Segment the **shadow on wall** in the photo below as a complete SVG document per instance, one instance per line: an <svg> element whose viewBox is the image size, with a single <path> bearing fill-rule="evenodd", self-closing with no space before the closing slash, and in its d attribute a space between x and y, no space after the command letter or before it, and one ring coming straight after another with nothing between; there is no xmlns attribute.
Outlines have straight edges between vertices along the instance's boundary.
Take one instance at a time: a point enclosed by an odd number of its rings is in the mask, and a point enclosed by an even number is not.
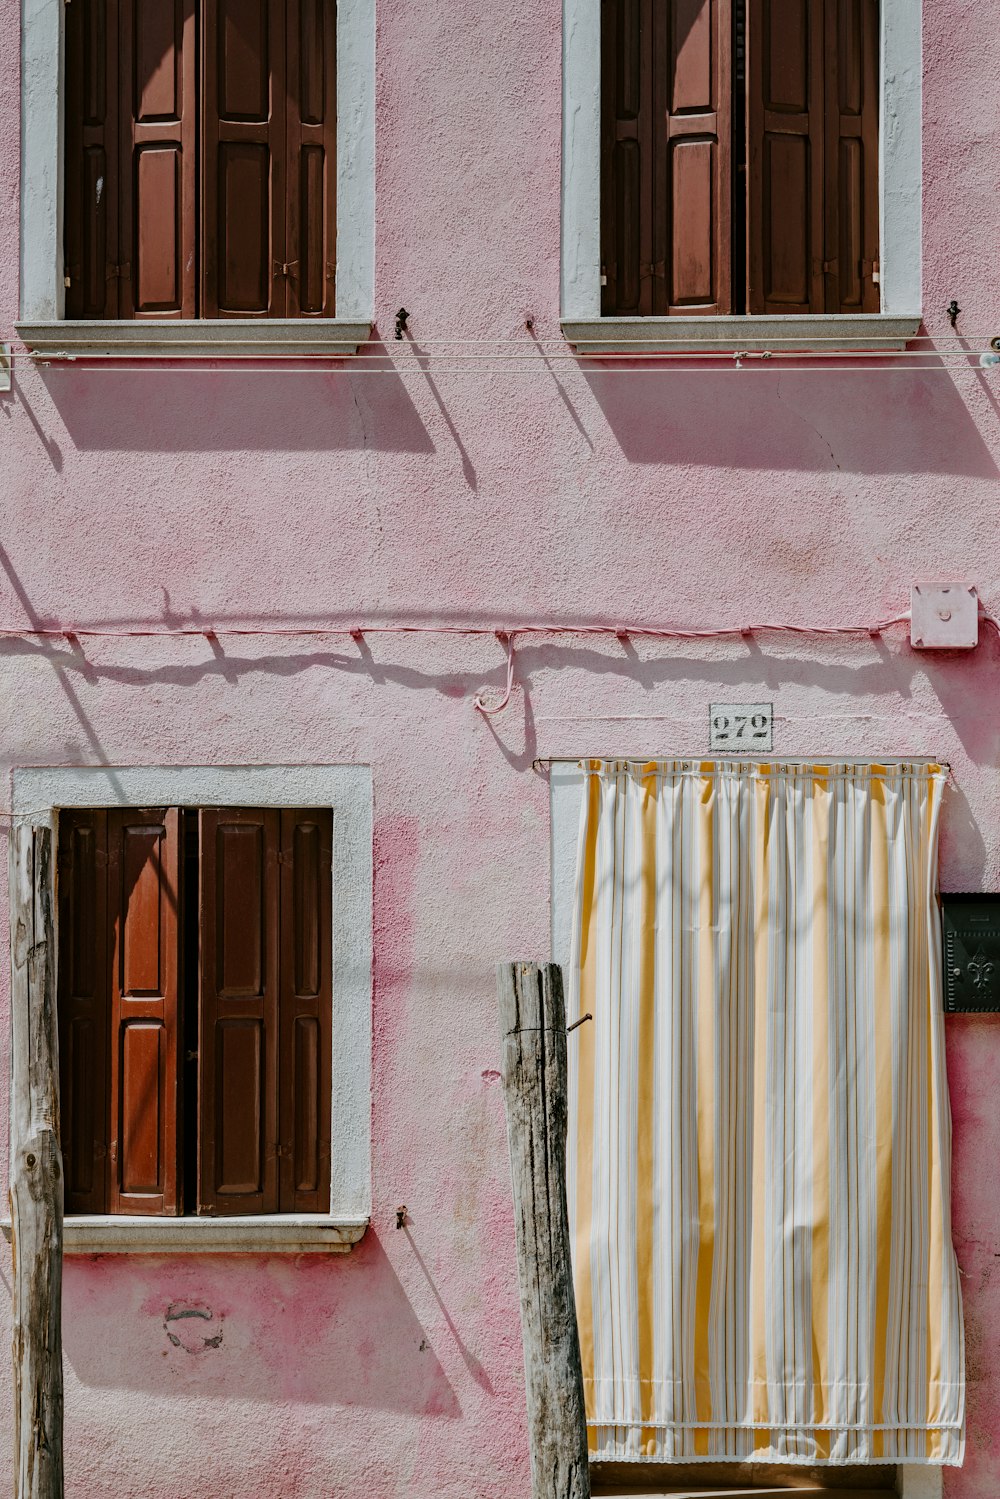
<svg viewBox="0 0 1000 1499"><path fill-rule="evenodd" d="M381 361L365 370L365 357L385 355L385 346L377 338L366 345L366 353L341 369L290 370L279 365L207 370L190 365L172 368L51 366L41 372L45 387L75 447L82 451L158 452L371 450L431 454L435 449L403 380ZM21 403L42 437L42 431L23 389L19 388Z"/></svg>
<svg viewBox="0 0 1000 1499"><path fill-rule="evenodd" d="M588 385L629 463L668 465L686 464L786 471L838 470L867 474L954 474L996 479L998 467L948 370L939 365L917 370L888 366L831 371L819 366L786 370L757 364L721 373L682 365L655 374L639 368L610 372L587 364L583 366Z"/></svg>
<svg viewBox="0 0 1000 1499"><path fill-rule="evenodd" d="M125 1256L67 1259L64 1268L63 1350L75 1376L84 1386L179 1396L369 1408L407 1414L455 1418L461 1415L458 1399L373 1228L347 1256L311 1255L299 1257L207 1256L174 1259Z"/></svg>

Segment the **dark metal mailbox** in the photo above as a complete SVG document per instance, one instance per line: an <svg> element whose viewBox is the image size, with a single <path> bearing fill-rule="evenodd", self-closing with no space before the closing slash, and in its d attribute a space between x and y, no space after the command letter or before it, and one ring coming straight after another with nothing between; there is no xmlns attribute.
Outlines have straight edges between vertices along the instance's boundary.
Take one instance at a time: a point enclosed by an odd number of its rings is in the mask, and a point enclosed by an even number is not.
<svg viewBox="0 0 1000 1499"><path fill-rule="evenodd" d="M943 894L941 894L944 946L944 1008L947 1013L1000 1013L1000 894Z"/></svg>

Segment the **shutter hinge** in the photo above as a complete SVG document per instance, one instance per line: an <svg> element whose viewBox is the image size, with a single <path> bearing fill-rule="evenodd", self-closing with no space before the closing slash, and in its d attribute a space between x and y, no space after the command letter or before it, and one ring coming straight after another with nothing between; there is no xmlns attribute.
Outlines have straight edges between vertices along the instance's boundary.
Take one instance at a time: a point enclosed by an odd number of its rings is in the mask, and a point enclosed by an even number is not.
<svg viewBox="0 0 1000 1499"><path fill-rule="evenodd" d="M108 264L106 280L119 279L130 279L130 263L123 263L121 264Z"/></svg>
<svg viewBox="0 0 1000 1499"><path fill-rule="evenodd" d="M296 278L296 269L299 263L298 261L290 262L282 262L274 261L274 270L275 274L294 279Z"/></svg>
<svg viewBox="0 0 1000 1499"><path fill-rule="evenodd" d="M836 258L822 261L822 269L824 274L837 274L839 270L839 260Z"/></svg>
<svg viewBox="0 0 1000 1499"><path fill-rule="evenodd" d="M862 260L859 267L862 278L869 277L875 285L880 283L880 263L878 259L873 260Z"/></svg>
<svg viewBox="0 0 1000 1499"><path fill-rule="evenodd" d="M640 263L639 271L640 275L640 279L646 279L650 277L661 278L665 277L666 272L665 261L661 260L660 262L652 263Z"/></svg>
<svg viewBox="0 0 1000 1499"><path fill-rule="evenodd" d="M109 1155L112 1162L117 1162L118 1150L118 1140L111 1140L109 1148Z"/></svg>
<svg viewBox="0 0 1000 1499"><path fill-rule="evenodd" d="M277 861L279 865L291 866L293 863L293 855L291 851L280 850L277 855Z"/></svg>
<svg viewBox="0 0 1000 1499"><path fill-rule="evenodd" d="M64 277L64 288L70 288L72 284L72 277L67 273ZM66 3L69 3L69 0L66 0Z"/></svg>

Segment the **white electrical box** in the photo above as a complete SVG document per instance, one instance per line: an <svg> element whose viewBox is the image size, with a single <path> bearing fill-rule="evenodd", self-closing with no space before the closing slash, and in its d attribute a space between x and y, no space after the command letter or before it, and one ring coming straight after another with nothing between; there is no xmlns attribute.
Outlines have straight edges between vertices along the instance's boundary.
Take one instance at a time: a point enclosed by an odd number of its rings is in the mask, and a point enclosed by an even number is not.
<svg viewBox="0 0 1000 1499"><path fill-rule="evenodd" d="M963 650L974 648L978 644L979 600L975 585L963 582L943 583L922 582L911 587L910 645L916 649L940 649Z"/></svg>

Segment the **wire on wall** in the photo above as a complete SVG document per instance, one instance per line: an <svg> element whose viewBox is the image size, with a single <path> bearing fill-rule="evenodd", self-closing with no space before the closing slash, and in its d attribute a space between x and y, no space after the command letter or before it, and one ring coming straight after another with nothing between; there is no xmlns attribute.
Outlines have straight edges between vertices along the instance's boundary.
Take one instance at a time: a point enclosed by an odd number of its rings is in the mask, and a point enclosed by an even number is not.
<svg viewBox="0 0 1000 1499"><path fill-rule="evenodd" d="M199 637L210 642L229 637L285 638L350 637L360 645L368 635L428 635L496 638L506 651L506 675L502 697L490 704L481 692L476 694L473 707L488 718L502 712L510 703L515 681L515 650L520 637L589 638L614 636L624 643L631 639L674 641L747 638L765 633L820 637L878 637L893 627L910 624L909 609L872 622L835 625L764 620L745 624L702 627L599 623L562 625L540 622L509 626L458 624L383 623L286 627L229 626L202 624L171 629L123 628L112 629L92 626L1 626L0 638L32 638L63 640L72 645L83 639L182 639ZM1000 637L1000 620L980 602L980 619Z"/></svg>

